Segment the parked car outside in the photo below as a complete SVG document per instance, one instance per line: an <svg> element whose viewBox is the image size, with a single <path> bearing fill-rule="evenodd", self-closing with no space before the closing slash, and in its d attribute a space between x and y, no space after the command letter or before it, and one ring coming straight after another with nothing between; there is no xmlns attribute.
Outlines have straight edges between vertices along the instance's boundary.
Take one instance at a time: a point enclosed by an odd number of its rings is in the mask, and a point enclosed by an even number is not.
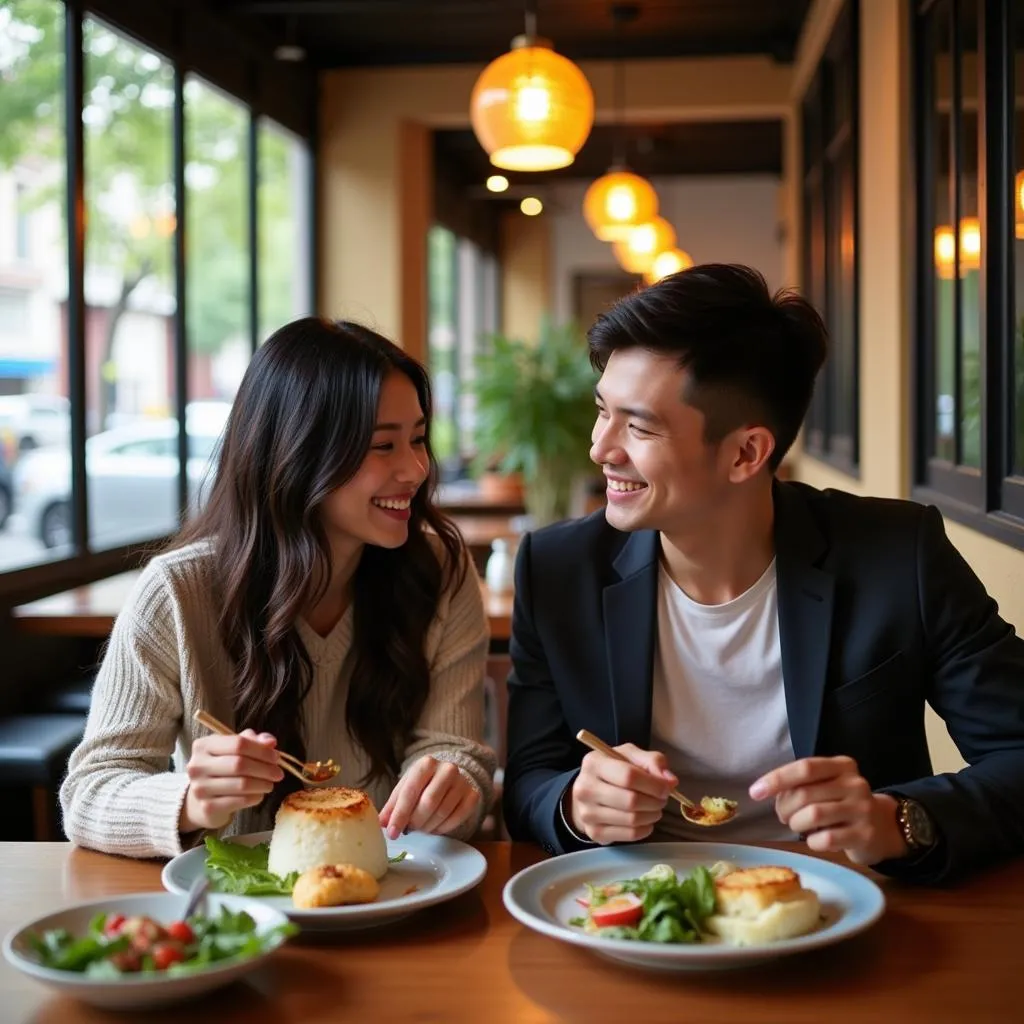
<svg viewBox="0 0 1024 1024"><path fill-rule="evenodd" d="M99 433L86 441L86 465L90 543L94 546L113 546L172 533L178 528L178 420L163 418L141 420ZM29 451L20 458L14 470L15 508L28 530L49 549L70 545L73 539L70 454L66 447ZM216 454L229 406L189 408L187 420L189 456L186 464L190 509L199 508L208 493L207 478L212 482Z"/></svg>
<svg viewBox="0 0 1024 1024"><path fill-rule="evenodd" d="M23 452L42 447L68 444L70 432L70 403L65 396L38 393L0 396L0 432L5 432L12 436L18 451Z"/></svg>

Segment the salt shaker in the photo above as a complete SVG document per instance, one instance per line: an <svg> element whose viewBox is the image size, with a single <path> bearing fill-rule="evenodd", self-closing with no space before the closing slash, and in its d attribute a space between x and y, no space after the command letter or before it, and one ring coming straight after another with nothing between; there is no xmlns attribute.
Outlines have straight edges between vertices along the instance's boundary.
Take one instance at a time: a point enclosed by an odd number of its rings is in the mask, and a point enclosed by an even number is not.
<svg viewBox="0 0 1024 1024"><path fill-rule="evenodd" d="M510 591L514 588L514 560L510 552L508 543L505 538L495 538L491 545L491 553L488 558L485 571L485 577L488 588L493 593L502 593Z"/></svg>

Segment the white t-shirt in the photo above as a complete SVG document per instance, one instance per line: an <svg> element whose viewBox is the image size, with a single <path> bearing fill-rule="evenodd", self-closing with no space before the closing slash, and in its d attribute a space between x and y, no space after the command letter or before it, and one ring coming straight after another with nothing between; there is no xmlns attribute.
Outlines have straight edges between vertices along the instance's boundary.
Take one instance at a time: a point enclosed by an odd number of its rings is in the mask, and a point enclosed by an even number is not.
<svg viewBox="0 0 1024 1024"><path fill-rule="evenodd" d="M652 730L651 749L663 751L679 781L680 791L698 802L703 795L727 797L739 801L739 812L733 822L711 829L693 825L681 817L677 803L670 801L653 838L712 841L781 840L794 838L793 833L776 819L773 801L755 802L748 795L749 785L763 773L794 759L784 692L779 631L775 564L774 559L760 579L743 594L721 605L701 605L685 595L662 566L659 572L657 639L653 677Z"/></svg>

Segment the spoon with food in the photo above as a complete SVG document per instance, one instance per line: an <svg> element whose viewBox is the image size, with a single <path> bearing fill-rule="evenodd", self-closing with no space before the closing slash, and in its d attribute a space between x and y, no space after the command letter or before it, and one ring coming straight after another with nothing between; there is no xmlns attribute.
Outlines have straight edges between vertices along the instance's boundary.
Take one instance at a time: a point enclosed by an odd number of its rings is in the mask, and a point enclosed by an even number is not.
<svg viewBox="0 0 1024 1024"><path fill-rule="evenodd" d="M698 805L674 788L668 795L679 803L682 816L693 824L705 827L714 827L724 824L736 816L738 807L737 802L723 797L704 796ZM588 730L582 729L577 734L577 739L591 749L618 760L629 761L623 755L609 746Z"/></svg>
<svg viewBox="0 0 1024 1024"><path fill-rule="evenodd" d="M303 761L288 753L278 750L277 752L281 768L307 784L319 784L333 779L340 770L340 766L330 758L326 761ZM222 735L234 735L235 731L202 709L198 709L194 716L197 721L211 730Z"/></svg>

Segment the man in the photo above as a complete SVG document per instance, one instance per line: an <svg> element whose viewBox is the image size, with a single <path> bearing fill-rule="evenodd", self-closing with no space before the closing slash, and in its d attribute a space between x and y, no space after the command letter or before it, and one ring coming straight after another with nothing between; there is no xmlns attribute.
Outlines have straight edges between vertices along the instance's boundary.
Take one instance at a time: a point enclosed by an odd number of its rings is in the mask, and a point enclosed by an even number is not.
<svg viewBox="0 0 1024 1024"><path fill-rule="evenodd" d="M947 537L938 511L910 502L865 498L775 480L774 474L804 419L826 348L825 328L811 305L792 293L772 297L760 275L746 267L703 264L629 296L599 318L589 333L592 361L600 371L591 455L607 476L607 509L588 517L526 536L517 559L504 811L513 839L533 838L551 853L657 837L732 841L804 838L814 851L844 851L851 860L899 877L934 883L1024 848L1024 646ZM692 798L723 795L740 802L736 819L714 830L688 824L665 798L675 785ZM969 768L933 777L922 719L926 701L943 717ZM584 749L574 738L583 727L615 746L630 764Z"/></svg>

